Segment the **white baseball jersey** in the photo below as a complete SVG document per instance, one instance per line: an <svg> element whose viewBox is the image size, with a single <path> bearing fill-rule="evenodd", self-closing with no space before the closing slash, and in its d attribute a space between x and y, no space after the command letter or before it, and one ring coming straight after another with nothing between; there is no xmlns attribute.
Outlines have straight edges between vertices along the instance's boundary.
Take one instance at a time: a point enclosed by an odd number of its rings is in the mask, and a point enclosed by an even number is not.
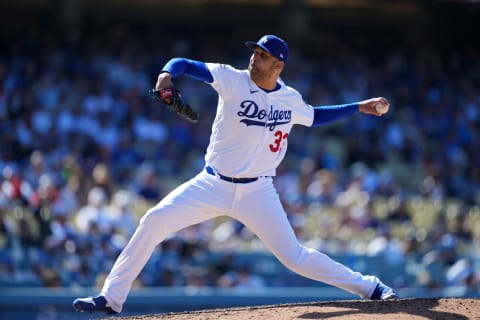
<svg viewBox="0 0 480 320"><path fill-rule="evenodd" d="M133 282L148 261L155 247L171 234L186 227L221 216L228 216L239 221L258 236L269 250L286 266L296 273L340 288L365 298L370 296L379 281L378 277L358 273L332 259L323 253L306 247L299 243L291 226L275 188L271 177L256 179L249 183L238 183L224 180L217 174L203 170L193 178L177 187L144 215L128 244L120 254L106 279L101 293L114 311L120 312ZM275 175L276 168L286 153L288 136L294 123L311 127L314 117L314 109L303 101L299 93L282 83L278 90L267 93L258 87L251 79L247 70L238 70L230 66L210 63L208 67L214 80L211 84L219 95L219 102L206 155L206 164L225 176L239 178L250 178Z"/></svg>
<svg viewBox="0 0 480 320"><path fill-rule="evenodd" d="M298 92L282 83L280 89L268 93L258 87L251 79L247 70L238 70L229 65L209 63L207 65L214 79L212 86L219 94L219 99L217 113L213 125L210 140L205 159L206 163L222 174L231 177L243 177L274 176L278 166L284 157L287 149L288 136L294 123L308 126L312 125L314 112L313 107L305 103Z"/></svg>

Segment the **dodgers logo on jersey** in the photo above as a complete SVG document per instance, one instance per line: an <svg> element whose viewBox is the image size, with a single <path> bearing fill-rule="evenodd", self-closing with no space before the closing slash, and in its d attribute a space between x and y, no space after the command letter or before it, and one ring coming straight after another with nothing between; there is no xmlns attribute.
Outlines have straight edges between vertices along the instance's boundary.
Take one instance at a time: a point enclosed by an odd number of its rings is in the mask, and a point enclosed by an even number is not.
<svg viewBox="0 0 480 320"><path fill-rule="evenodd" d="M259 126L268 127L270 131L273 131L277 125L281 125L290 123L291 119L291 110L273 110L273 106L270 106L270 110L260 109L256 103L251 100L246 100L241 102L240 106L243 110L238 112L237 115L245 118L239 121L248 126Z"/></svg>

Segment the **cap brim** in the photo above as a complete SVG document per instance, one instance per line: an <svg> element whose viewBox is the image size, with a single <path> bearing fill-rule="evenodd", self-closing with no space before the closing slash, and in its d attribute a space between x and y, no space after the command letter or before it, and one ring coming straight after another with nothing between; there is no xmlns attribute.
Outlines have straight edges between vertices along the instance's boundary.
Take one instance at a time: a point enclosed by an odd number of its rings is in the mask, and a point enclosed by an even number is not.
<svg viewBox="0 0 480 320"><path fill-rule="evenodd" d="M245 44L246 47L250 49L253 49L257 44L256 42L252 41L246 41Z"/></svg>
<svg viewBox="0 0 480 320"><path fill-rule="evenodd" d="M265 51L271 54L271 53L267 48L263 46L258 44L257 42L251 41L247 41L246 43L245 41L245 46L250 49L254 49L255 47L259 47Z"/></svg>

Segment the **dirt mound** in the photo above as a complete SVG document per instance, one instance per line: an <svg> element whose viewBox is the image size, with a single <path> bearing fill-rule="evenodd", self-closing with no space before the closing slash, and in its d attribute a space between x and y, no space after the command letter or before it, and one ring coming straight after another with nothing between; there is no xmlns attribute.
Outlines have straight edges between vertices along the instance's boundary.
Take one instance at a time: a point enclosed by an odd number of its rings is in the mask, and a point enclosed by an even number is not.
<svg viewBox="0 0 480 320"><path fill-rule="evenodd" d="M376 301L360 300L291 304L285 304L265 306L219 309L189 312L136 316L114 319L137 320L248 320L263 320L322 319L337 319L372 320L379 319L383 320L392 319L396 320L413 319L425 319L454 320L471 319L480 320L480 299L454 298L430 298L426 299L403 299L387 301Z"/></svg>

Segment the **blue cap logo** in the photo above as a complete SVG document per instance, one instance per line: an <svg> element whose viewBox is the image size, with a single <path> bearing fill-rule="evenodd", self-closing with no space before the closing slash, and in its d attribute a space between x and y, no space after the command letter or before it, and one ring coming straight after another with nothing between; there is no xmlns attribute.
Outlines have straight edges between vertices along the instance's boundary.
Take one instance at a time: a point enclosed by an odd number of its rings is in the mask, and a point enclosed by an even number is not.
<svg viewBox="0 0 480 320"><path fill-rule="evenodd" d="M289 50L288 46L286 42L280 38L274 35L265 35L258 40L258 42L248 41L244 43L248 48L252 49L256 47L260 47L261 48L275 57L280 60L286 63L288 59Z"/></svg>

